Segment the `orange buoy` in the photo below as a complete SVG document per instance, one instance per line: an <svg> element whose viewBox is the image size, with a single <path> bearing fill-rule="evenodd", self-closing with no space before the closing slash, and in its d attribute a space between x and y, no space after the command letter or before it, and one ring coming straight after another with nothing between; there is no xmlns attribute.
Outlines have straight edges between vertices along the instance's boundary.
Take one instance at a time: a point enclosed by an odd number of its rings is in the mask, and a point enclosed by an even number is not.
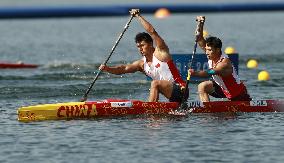
<svg viewBox="0 0 284 163"><path fill-rule="evenodd" d="M166 8L161 8L157 10L156 11L154 15L155 17L159 19L163 19L169 17L171 15L170 11Z"/></svg>

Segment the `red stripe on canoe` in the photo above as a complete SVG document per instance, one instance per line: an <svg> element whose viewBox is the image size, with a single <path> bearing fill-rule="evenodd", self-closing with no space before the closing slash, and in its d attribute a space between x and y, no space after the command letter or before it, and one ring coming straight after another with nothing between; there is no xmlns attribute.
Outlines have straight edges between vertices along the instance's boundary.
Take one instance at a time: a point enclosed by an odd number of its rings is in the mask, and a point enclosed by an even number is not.
<svg viewBox="0 0 284 163"><path fill-rule="evenodd" d="M109 116L126 115L149 114L167 114L172 111L178 108L178 103L172 102L145 102L137 100L126 100L112 99L108 99L101 102L91 101L86 102L86 104L96 104L96 110L99 116ZM253 101L219 101L205 102L203 103L199 101L194 101L188 102L188 109L192 109L192 113L207 113L230 112L284 112L284 100L255 100Z"/></svg>

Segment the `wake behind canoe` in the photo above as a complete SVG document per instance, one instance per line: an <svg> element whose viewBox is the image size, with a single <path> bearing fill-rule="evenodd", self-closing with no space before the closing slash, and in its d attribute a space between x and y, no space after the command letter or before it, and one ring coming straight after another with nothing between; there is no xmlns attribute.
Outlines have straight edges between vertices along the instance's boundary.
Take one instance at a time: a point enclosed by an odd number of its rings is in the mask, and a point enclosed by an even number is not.
<svg viewBox="0 0 284 163"><path fill-rule="evenodd" d="M147 102L136 100L109 99L101 101L73 102L52 104L47 104L24 107L18 108L18 121L57 120L80 119L92 119L100 117L120 116L133 115L150 115L155 114L166 115L177 109L179 105L175 102ZM244 101L239 101L235 102L229 101L223 101L207 102L203 103L199 101L192 101L188 103L188 110L192 110L192 113L207 113L230 112L284 112L284 101L280 100L257 100L248 102Z"/></svg>

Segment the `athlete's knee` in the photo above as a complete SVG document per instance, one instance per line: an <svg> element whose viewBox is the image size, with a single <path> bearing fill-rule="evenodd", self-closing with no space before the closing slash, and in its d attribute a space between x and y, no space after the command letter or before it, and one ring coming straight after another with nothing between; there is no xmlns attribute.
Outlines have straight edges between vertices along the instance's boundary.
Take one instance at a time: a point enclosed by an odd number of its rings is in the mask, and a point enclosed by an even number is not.
<svg viewBox="0 0 284 163"><path fill-rule="evenodd" d="M153 80L151 83L151 88L158 88L159 86L159 81L157 80Z"/></svg>
<svg viewBox="0 0 284 163"><path fill-rule="evenodd" d="M203 82L199 84L198 87L198 92L200 93L204 93L206 89L206 83Z"/></svg>
<svg viewBox="0 0 284 163"><path fill-rule="evenodd" d="M198 86L198 92L201 93L205 93L209 92L212 86L211 87L211 82L209 81L204 81L206 82L201 82Z"/></svg>

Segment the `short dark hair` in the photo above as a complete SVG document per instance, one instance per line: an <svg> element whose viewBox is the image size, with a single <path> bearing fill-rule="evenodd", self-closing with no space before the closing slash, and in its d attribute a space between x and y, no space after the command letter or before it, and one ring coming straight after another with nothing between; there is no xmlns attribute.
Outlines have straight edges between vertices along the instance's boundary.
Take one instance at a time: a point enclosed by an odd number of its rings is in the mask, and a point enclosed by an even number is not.
<svg viewBox="0 0 284 163"><path fill-rule="evenodd" d="M218 48L220 48L221 50L222 46L222 42L219 38L211 36L209 36L209 37L205 39L206 44L211 47Z"/></svg>
<svg viewBox="0 0 284 163"><path fill-rule="evenodd" d="M152 38L149 34L145 32L140 32L142 33L138 33L135 38L135 42L138 43L142 41L144 41L148 43L153 43L153 39Z"/></svg>

